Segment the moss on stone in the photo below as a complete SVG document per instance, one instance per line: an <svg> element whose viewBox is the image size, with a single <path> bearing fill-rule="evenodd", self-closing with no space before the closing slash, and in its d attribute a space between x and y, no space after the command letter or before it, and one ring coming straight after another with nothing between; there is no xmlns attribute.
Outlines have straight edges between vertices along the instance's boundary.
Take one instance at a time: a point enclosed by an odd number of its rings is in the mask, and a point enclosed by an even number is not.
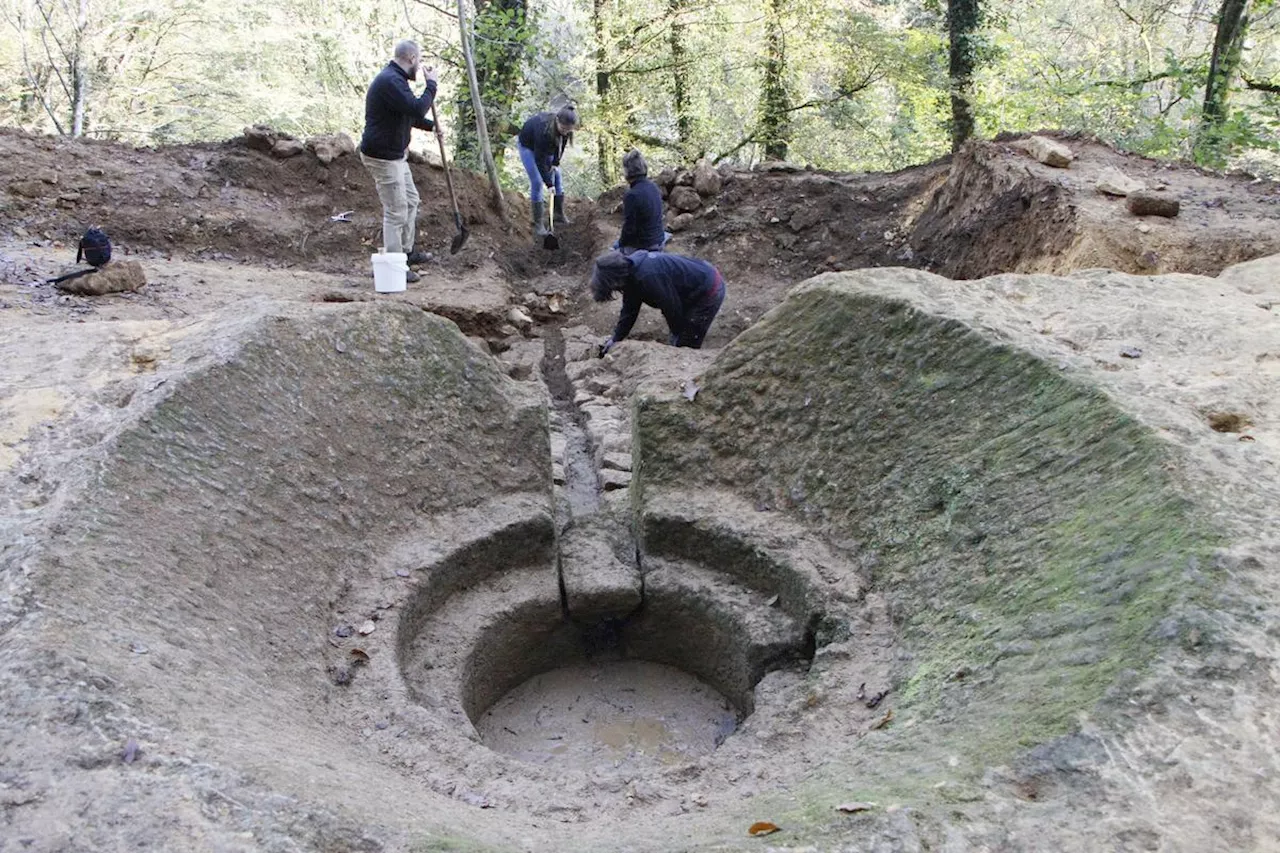
<svg viewBox="0 0 1280 853"><path fill-rule="evenodd" d="M1151 432L1124 415L1101 392L1064 378L1052 366L948 318L928 315L906 303L869 295L833 275L806 285L726 349L703 378L696 402L650 395L635 402L636 484L642 510L647 490L712 488L737 492L764 509L793 514L833 540L853 543L876 588L888 595L903 644L912 654L897 671L898 715L930 720L949 750L986 763L1068 731L1079 713L1094 707L1125 670L1140 669L1158 647L1152 629L1180 600L1199 593L1185 579L1215 544L1214 535L1168 478L1166 450Z"/></svg>

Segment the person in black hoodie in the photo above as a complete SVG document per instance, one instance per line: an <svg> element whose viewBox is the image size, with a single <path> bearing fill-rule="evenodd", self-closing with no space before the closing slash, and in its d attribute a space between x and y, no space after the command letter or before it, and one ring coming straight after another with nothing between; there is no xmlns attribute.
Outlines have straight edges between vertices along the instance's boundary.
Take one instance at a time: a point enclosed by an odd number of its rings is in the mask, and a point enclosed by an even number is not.
<svg viewBox="0 0 1280 853"><path fill-rule="evenodd" d="M365 124L360 146L360 159L373 177L383 209L383 247L386 252L405 252L409 265L425 263L426 253L414 250L417 214L420 200L406 157L412 129L434 130L443 139L441 132L428 117L437 91L437 75L431 67L425 70L425 87L421 96L414 96L408 82L415 80L420 67L421 54L417 43L405 40L397 44L393 59L372 81L366 94ZM420 277L410 269L406 277L409 282L416 282Z"/></svg>
<svg viewBox="0 0 1280 853"><path fill-rule="evenodd" d="M559 165L565 149L572 140L573 131L579 126L575 106L567 105L556 112L541 112L529 118L522 127L517 138L518 151L531 183L530 195L535 244L547 233L544 187L554 189L555 213L556 224L569 223L564 211L564 197Z"/></svg>
<svg viewBox="0 0 1280 853"><path fill-rule="evenodd" d="M593 299L598 302L608 301L617 291L623 294L621 312L613 333L596 350L601 358L629 334L638 316L641 305L646 304L661 311L670 330L669 345L699 349L725 298L725 285L718 269L708 262L674 254L650 252L640 249L628 255L616 250L603 254L595 262L591 285Z"/></svg>
<svg viewBox="0 0 1280 853"><path fill-rule="evenodd" d="M637 249L661 252L670 238L663 228L663 204L660 190L647 176L647 165L640 151L633 148L623 157L623 171L630 188L623 198L623 223L620 236L612 247L628 255Z"/></svg>

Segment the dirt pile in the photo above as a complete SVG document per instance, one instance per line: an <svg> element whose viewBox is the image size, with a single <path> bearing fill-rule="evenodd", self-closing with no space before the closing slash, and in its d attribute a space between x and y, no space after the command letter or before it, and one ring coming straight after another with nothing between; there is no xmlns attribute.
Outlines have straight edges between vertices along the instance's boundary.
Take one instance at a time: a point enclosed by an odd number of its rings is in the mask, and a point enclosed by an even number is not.
<svg viewBox="0 0 1280 853"><path fill-rule="evenodd" d="M210 260L234 260L338 272L361 264L381 240L381 209L370 177L353 152L322 140L283 159L262 150L257 136L216 143L140 149L104 142L51 139L0 129L0 206L5 234L19 240L58 241L72 246L86 227L100 224L126 253L175 255ZM508 233L489 206L489 188L482 175L455 170L454 180L461 209L472 235L465 253L450 259L447 249L455 227L442 168L420 163L411 166L422 198L418 248L435 253L446 268L462 269L493 252L525 245L530 229L520 198L511 192L508 199L514 230ZM350 222L333 221L330 217L350 211Z"/></svg>
<svg viewBox="0 0 1280 853"><path fill-rule="evenodd" d="M1005 272L1063 272L1088 266L1142 274L1181 272L1213 275L1232 264L1280 251L1280 185L1247 177L1216 175L1187 165L1161 162L1123 153L1090 138L1045 133L1073 154L1066 169L1039 162L1021 135L970 143L956 156L889 174L842 174L773 163L753 172L720 168L716 192L693 190L699 168L674 171L655 177L668 201L668 226L675 234L671 250L707 257L721 266L729 279L755 284L771 277L794 282L818 273L882 266L913 266L956 278L973 278ZM1152 189L1180 202L1181 214L1174 218L1132 215L1113 187L1119 180ZM614 189L600 198L602 209L616 217L623 189Z"/></svg>

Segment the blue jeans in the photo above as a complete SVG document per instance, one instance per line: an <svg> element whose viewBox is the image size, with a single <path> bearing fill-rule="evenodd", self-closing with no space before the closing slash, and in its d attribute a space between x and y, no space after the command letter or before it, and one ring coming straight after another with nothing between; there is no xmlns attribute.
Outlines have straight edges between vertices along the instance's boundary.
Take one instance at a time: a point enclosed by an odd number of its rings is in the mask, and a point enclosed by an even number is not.
<svg viewBox="0 0 1280 853"><path fill-rule="evenodd" d="M533 202L540 202L544 200L544 186L533 151L523 146L518 144L518 151L531 183L530 197ZM563 195L560 167L552 167L554 191L555 195Z"/></svg>

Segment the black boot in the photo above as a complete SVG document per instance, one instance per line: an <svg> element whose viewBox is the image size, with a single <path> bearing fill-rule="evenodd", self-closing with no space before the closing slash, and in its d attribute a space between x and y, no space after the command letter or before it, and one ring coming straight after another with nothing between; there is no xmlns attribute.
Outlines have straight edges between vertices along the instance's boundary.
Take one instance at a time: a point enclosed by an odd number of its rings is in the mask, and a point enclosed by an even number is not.
<svg viewBox="0 0 1280 853"><path fill-rule="evenodd" d="M565 196L561 194L555 196L554 219L556 225L562 224L567 225L572 223L565 213Z"/></svg>
<svg viewBox="0 0 1280 853"><path fill-rule="evenodd" d="M546 201L531 201L532 221L534 230L533 234L535 245L541 245L543 237L548 233L546 213Z"/></svg>

